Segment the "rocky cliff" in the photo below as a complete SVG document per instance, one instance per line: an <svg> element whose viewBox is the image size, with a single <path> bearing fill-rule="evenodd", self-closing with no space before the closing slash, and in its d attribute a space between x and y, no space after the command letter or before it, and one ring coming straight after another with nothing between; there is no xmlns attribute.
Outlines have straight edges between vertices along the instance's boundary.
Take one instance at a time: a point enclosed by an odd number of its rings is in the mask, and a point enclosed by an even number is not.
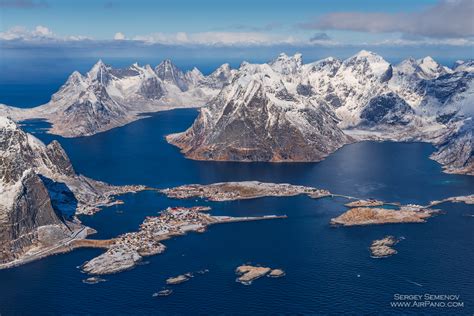
<svg viewBox="0 0 474 316"><path fill-rule="evenodd" d="M54 141L47 146L33 136L22 131L16 123L4 117L0 117L0 245L0 263L8 262L19 257L27 251L51 245L70 236L78 227L77 223L69 222L75 214L86 213L97 209L99 205L110 203L114 194L126 192L128 188L114 187L76 174L67 155L58 142Z"/></svg>
<svg viewBox="0 0 474 316"><path fill-rule="evenodd" d="M232 82L224 87L219 94L203 108L192 126L185 132L167 136L168 141L180 148L186 156L193 159L253 161L318 161L347 142L365 140L420 141L434 143L440 149L431 157L445 166L446 171L472 174L472 141L473 83L472 62L459 61L454 69L443 66L429 57L416 60L411 58L396 65L391 64L375 53L362 51L343 61L331 57L304 65L301 54L290 57L282 53L274 60L266 64L255 64L243 63L240 68L234 71Z"/></svg>
<svg viewBox="0 0 474 316"><path fill-rule="evenodd" d="M167 136L167 140L180 148L187 157L202 160L263 161L319 161L351 140L337 126L338 120L328 104L323 99L314 97L305 93L297 93L298 85L284 76L297 72L301 66L301 61L298 56L292 58L281 54L271 65L256 65L244 64L231 84L223 88L217 97L211 101L207 107L203 108L193 125L186 132Z"/></svg>

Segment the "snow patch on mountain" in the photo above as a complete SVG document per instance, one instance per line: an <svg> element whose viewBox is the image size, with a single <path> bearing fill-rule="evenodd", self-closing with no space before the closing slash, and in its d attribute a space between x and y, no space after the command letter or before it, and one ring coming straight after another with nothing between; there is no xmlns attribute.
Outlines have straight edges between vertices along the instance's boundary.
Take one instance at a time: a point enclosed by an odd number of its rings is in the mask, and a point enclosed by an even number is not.
<svg viewBox="0 0 474 316"><path fill-rule="evenodd" d="M0 115L8 116L17 121L34 118L40 118L48 120L52 125L50 132L66 137L87 136L119 126L123 125L140 118L139 114L183 107L198 107L203 105L218 93L221 88L231 80L233 73L228 65L222 66L209 76L204 76L196 69L185 74L169 60L165 60L153 69L150 65L141 66L136 63L126 68L117 69L107 65L100 60L84 76L76 71L71 74L63 86L55 93L47 104L30 109L22 109L0 105Z"/></svg>

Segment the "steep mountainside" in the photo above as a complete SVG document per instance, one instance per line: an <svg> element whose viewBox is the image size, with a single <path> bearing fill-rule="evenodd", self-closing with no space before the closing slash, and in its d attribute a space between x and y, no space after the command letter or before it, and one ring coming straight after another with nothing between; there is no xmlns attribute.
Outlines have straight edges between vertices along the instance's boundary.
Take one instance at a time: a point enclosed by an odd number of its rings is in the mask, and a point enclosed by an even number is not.
<svg viewBox="0 0 474 316"><path fill-rule="evenodd" d="M324 100L297 93L297 83L282 77L281 74L295 74L301 66L301 60L298 55L291 58L281 54L273 63L261 65L243 64L232 84L225 87L216 98L212 100L208 106L203 109L191 128L185 132L168 136L166 140L182 149L186 156L193 159L251 161L318 161L348 142L349 138L336 126L338 121L331 109Z"/></svg>
<svg viewBox="0 0 474 316"><path fill-rule="evenodd" d="M226 64L207 77L201 74L197 69L184 73L169 60L165 60L154 69L147 65L142 67L135 63L128 68L116 69L104 64L100 59L84 77L78 72L73 72L64 85L52 96L51 101L44 105L31 109L21 109L4 106L0 106L0 115L8 116L17 121L32 118L43 118L52 123L51 133L68 137L85 136L93 134L126 124L139 118L139 114L181 107L192 107L201 106L218 93L220 88L231 80L232 72Z"/></svg>
<svg viewBox="0 0 474 316"><path fill-rule="evenodd" d="M85 213L95 211L99 205L111 203L112 196L130 189L110 186L76 174L67 155L58 142L54 141L47 146L33 136L22 131L16 123L4 117L0 117L0 225L1 229L0 236L1 245L0 252L0 263L11 261L30 249L51 245L71 235L75 229L82 228L76 223L68 222L74 214Z"/></svg>
<svg viewBox="0 0 474 316"><path fill-rule="evenodd" d="M472 61L458 61L452 69L439 64L431 57L405 60L396 65L391 64L375 53L362 51L343 61L331 57L305 65L300 54L289 56L282 54L268 64L251 64L244 61L236 71L226 63L206 77L196 68L184 73L168 59L156 67L134 65L123 69L115 69L99 61L85 76L75 71L48 104L32 109L23 110L0 105L0 114L19 120L30 118L44 118L53 123L51 132L65 136L89 135L128 123L139 118L138 114L179 107L206 105L191 128L184 133L169 136L168 140L182 149L188 157L196 159L227 160L313 161L319 160L349 141L369 140L424 141L443 147L446 156L434 154L433 158L445 165L447 171L468 170L464 167L454 167L454 161L470 161L471 154L464 160L466 150L450 150L467 140L472 112L472 90L473 72Z"/></svg>
<svg viewBox="0 0 474 316"><path fill-rule="evenodd" d="M461 63L453 70L439 64L430 57L419 59L407 59L394 67L380 56L371 52L363 51L343 61L331 57L305 65L300 54L290 57L282 53L268 64L250 64L245 62L233 73L234 80L222 89L221 93L204 107L193 125L185 132L167 136L168 141L181 148L187 157L195 159L257 161L317 161L347 142L371 139L401 141L423 141L435 143L446 156L436 152L432 157L443 164L448 172L465 172L472 158L468 140L470 128L469 121L472 117L472 88L473 74L469 70L469 62ZM460 143L466 144L460 149Z"/></svg>

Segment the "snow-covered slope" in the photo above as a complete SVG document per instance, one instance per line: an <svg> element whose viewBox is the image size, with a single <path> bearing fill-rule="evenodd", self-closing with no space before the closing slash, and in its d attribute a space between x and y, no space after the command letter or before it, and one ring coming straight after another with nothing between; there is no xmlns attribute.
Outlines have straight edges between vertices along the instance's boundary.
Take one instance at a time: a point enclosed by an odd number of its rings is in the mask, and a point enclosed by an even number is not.
<svg viewBox="0 0 474 316"><path fill-rule="evenodd" d="M337 99L340 105L335 109L336 114L342 120L339 126L343 128L356 125L360 122L360 115L365 105L367 105L371 98L388 92L387 83L391 78L393 70L391 65L380 56L371 52L366 51L362 51L357 54L343 61L332 80L333 84L334 95Z"/></svg>
<svg viewBox="0 0 474 316"><path fill-rule="evenodd" d="M117 69L110 67L99 60L85 76L76 71L72 73L64 85L52 96L51 101L44 105L31 109L22 109L5 106L0 106L0 115L8 116L16 120L22 120L32 118L44 118L53 124L50 132L67 137L84 136L93 134L126 124L138 118L140 113L160 111L172 108L201 106L218 93L220 88L231 80L232 72L228 65L223 65L210 75L206 77L196 69L185 74L169 60L165 60L154 69L149 65L141 66L136 63L127 68Z"/></svg>
<svg viewBox="0 0 474 316"><path fill-rule="evenodd" d="M186 156L193 159L247 161L319 161L351 140L337 126L338 121L329 105L323 99L297 93L297 82L290 77L300 71L301 63L301 55L290 57L282 54L270 64L259 65L243 63L232 83L224 88L200 113L192 127L185 132L168 136L166 140L182 149Z"/></svg>
<svg viewBox="0 0 474 316"><path fill-rule="evenodd" d="M131 187L116 187L76 174L66 153L58 142L54 141L47 146L33 136L21 130L18 125L11 120L0 116L0 227L0 263L13 260L32 247L46 246L52 244L71 235L71 227L79 224L65 221L76 214L91 213L97 210L98 206L111 203L113 195L130 191Z"/></svg>
<svg viewBox="0 0 474 316"><path fill-rule="evenodd" d="M461 71L468 72L474 72L474 60L468 60L466 61L458 60L453 68L454 71L457 72L463 72Z"/></svg>
<svg viewBox="0 0 474 316"><path fill-rule="evenodd" d="M138 119L138 114L178 107L207 105L201 112L193 127L183 134L170 136L169 140L184 149L188 156L198 159L261 160L317 160L347 141L348 137L339 135L341 129L355 140L373 139L401 141L427 141L437 145L455 143L450 141L465 135L463 125L472 115L472 88L473 72L472 61L458 61L453 70L440 64L430 57L418 59L409 58L394 66L376 53L361 51L344 61L331 57L304 65L301 54L290 56L282 54L267 64L252 64L245 62L235 71L226 63L206 77L196 68L184 73L167 59L155 68L135 64L125 69L115 69L99 61L85 76L75 71L48 104L32 109L22 110L0 105L0 114L7 115L17 120L28 118L45 118L53 123L52 132L66 136L91 135ZM303 148L314 148L312 153L304 149L299 153L282 138L283 133L293 134ZM237 139L237 129L244 130L244 137ZM437 159L445 164L450 159Z"/></svg>
<svg viewBox="0 0 474 316"><path fill-rule="evenodd" d="M186 156L196 159L253 161L258 159L275 161L318 160L348 141L348 137L340 134L341 129L355 140L375 139L401 141L427 141L443 147L443 151L455 161L470 161L471 151L447 150L468 139L471 125L465 124L474 111L467 110L472 107L471 89L473 76L467 64L454 71L436 62L430 56L419 60L408 59L394 66L378 55L367 51L362 51L343 61L331 57L308 64L303 64L301 55L289 56L282 54L267 64L251 64L244 62L233 75L233 81L214 99L204 108L192 126L185 132L168 136L168 141L182 149ZM436 154L432 156L452 170L450 161ZM289 138L298 147L300 152L290 144Z"/></svg>

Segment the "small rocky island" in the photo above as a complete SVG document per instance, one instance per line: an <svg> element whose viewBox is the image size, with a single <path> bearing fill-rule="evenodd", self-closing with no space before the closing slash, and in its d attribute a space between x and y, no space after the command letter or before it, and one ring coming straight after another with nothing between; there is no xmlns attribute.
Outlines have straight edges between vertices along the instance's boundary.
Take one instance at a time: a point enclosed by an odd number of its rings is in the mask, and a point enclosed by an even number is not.
<svg viewBox="0 0 474 316"><path fill-rule="evenodd" d="M381 201L373 199L368 199L366 200L358 200L351 202L345 204L346 207L354 208L355 207L370 207L381 206L385 204L383 201Z"/></svg>
<svg viewBox="0 0 474 316"><path fill-rule="evenodd" d="M395 254L397 254L397 250L393 249L392 247L397 244L400 240L401 239L398 239L393 236L387 236L382 239L376 240L373 241L370 247L371 255L371 257L376 258L384 258L389 257Z"/></svg>
<svg viewBox="0 0 474 316"><path fill-rule="evenodd" d="M170 285L174 285L183 283L188 281L194 276L190 273L186 273L186 274L179 275L175 277L171 277L166 280L166 284Z"/></svg>
<svg viewBox="0 0 474 316"><path fill-rule="evenodd" d="M235 272L239 277L235 280L245 285L250 285L253 281L266 275L269 277L276 278L283 277L286 273L281 269L274 269L267 267L256 266L248 265L242 265L236 268Z"/></svg>
<svg viewBox="0 0 474 316"><path fill-rule="evenodd" d="M240 182L226 182L210 184L206 185L196 184L185 185L173 188L169 188L159 191L171 198L181 199L196 198L203 198L212 201L232 201L246 199L251 199L263 197L283 197L294 196L304 194L312 198L320 198L332 195L329 191L311 187L281 183L267 183L255 181L242 181Z"/></svg>
<svg viewBox="0 0 474 316"><path fill-rule="evenodd" d="M400 223L424 223L426 220L439 212L439 210L435 210L423 207L423 206L410 204L402 206L398 209L391 209L371 207L358 207L352 208L336 218L331 219L331 224L337 226L346 226L369 225L377 224Z"/></svg>
<svg viewBox="0 0 474 316"><path fill-rule="evenodd" d="M280 216L270 215L258 217L243 217L213 216L204 212L211 209L207 207L196 206L188 208L184 207L171 207L161 212L159 216L148 216L141 225L138 232L132 232L124 234L112 240L106 252L99 256L87 262L82 266L82 270L87 273L93 275L102 275L115 273L130 269L137 265L141 261L143 257L162 253L166 248L161 242L176 236L180 236L192 231L197 232L204 232L208 226L213 224L285 218L287 216Z"/></svg>

